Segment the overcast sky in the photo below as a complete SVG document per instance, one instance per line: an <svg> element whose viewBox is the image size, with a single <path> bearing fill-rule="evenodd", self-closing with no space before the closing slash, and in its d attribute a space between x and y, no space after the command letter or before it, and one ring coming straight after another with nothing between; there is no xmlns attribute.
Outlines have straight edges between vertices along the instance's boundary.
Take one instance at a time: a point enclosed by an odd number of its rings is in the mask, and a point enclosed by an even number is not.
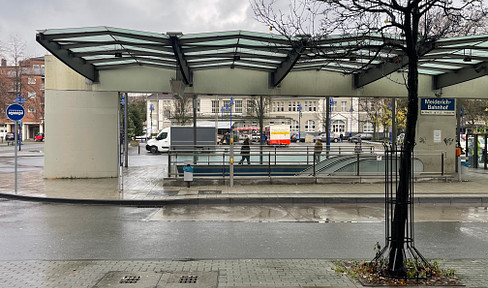
<svg viewBox="0 0 488 288"><path fill-rule="evenodd" d="M28 0L0 0L0 46L6 47L14 36L26 43L25 52L26 57L42 56L47 52L35 40L37 30L60 28L73 28L103 26L138 30L158 33L173 32L194 33L239 30L246 30L260 32L269 32L268 28L254 19L251 6L248 0L75 0L44 0L40 1Z"/></svg>

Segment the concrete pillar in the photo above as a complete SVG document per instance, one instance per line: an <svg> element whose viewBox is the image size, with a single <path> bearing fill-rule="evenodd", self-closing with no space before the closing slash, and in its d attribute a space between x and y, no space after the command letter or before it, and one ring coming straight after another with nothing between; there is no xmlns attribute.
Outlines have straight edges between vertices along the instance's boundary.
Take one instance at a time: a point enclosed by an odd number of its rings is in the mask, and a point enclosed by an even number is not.
<svg viewBox="0 0 488 288"><path fill-rule="evenodd" d="M419 112L416 143L415 150L415 157L420 159L423 163L425 172L440 172L442 168L442 161L444 161L444 165L445 173L455 173L456 161L455 153L456 141L456 115L423 115ZM444 155L444 159L442 160L442 154Z"/></svg>
<svg viewBox="0 0 488 288"><path fill-rule="evenodd" d="M93 178L118 177L118 123L119 101L118 92L71 91L55 90L46 90L45 97L45 127L46 131L45 150L45 160L44 177L49 178Z"/></svg>

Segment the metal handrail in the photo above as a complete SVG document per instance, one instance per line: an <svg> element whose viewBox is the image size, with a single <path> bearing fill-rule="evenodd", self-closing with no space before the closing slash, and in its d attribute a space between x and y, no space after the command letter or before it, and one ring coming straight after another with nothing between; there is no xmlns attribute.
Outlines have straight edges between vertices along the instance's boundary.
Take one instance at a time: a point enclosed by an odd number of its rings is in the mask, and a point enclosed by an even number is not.
<svg viewBox="0 0 488 288"><path fill-rule="evenodd" d="M377 159L384 157L384 149L378 149L378 145L361 145L359 151L357 146L343 145L325 146L321 154L321 163L314 163L314 144L307 145L282 147L252 144L250 153L251 163L250 167L245 163L239 166L240 154L240 144L235 144L234 149L234 164L230 165L230 146L220 145L200 147L196 150L191 146L174 151L168 151L168 165L181 167L187 160L193 160L196 167L214 169L206 169L195 170L194 177L203 177L212 176L225 179L229 177L229 169L233 169L237 172L235 177L284 177L320 178L329 177L383 177L383 171L374 172L367 169ZM322 164L329 159L336 159L340 163L336 158L349 157L344 165L344 169L332 172L326 170L327 163ZM445 157L441 154L426 151L415 154L416 156L423 155L437 157ZM438 171L428 172L429 176L446 174L442 164ZM181 176L181 172L175 169L169 169L169 178ZM415 171L416 176L427 175L422 171ZM350 160L351 156L355 158L355 162ZM299 173L308 169L306 173Z"/></svg>

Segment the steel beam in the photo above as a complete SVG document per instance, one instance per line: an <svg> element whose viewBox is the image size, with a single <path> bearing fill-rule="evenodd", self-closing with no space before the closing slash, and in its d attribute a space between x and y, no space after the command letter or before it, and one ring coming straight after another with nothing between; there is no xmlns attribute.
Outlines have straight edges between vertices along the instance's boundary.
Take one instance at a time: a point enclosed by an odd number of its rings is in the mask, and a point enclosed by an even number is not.
<svg viewBox="0 0 488 288"><path fill-rule="evenodd" d="M434 76L434 89L439 89L457 84L475 79L484 76L488 75L488 62L485 61L470 67L463 68L455 71L439 75Z"/></svg>
<svg viewBox="0 0 488 288"><path fill-rule="evenodd" d="M275 71L271 73L271 83L272 87L276 87L286 76L291 70L300 57L301 53L304 49L305 48L301 47L299 48L295 48L291 50L285 60L281 63L279 65Z"/></svg>
<svg viewBox="0 0 488 288"><path fill-rule="evenodd" d="M396 71L408 64L408 56L396 56L391 62L387 62L380 64L373 68L366 70L354 75L354 88L360 88L366 85L376 81L395 71Z"/></svg>
<svg viewBox="0 0 488 288"><path fill-rule="evenodd" d="M354 75L354 87L359 88L378 80L405 66L409 64L409 60L407 55L397 55L388 62L376 65L374 68L371 68ZM435 48L435 43L428 43L420 49L419 54L419 58L426 54L430 51Z"/></svg>
<svg viewBox="0 0 488 288"><path fill-rule="evenodd" d="M181 73L182 79L185 85L189 86L193 86L192 72L184 55L180 44L179 41L177 34L176 33L174 34L168 34L170 38L173 51L177 61L178 65L178 67Z"/></svg>
<svg viewBox="0 0 488 288"><path fill-rule="evenodd" d="M99 79L98 71L94 65L87 63L81 58L75 57L69 50L60 48L60 46L55 42L47 39L42 33L37 33L36 38L37 42L68 66L83 76L96 83Z"/></svg>

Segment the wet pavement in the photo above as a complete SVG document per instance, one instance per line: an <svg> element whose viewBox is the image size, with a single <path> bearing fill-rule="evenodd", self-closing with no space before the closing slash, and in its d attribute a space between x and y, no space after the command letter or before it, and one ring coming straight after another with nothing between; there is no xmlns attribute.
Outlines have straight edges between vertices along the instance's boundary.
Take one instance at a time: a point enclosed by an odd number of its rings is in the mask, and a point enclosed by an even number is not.
<svg viewBox="0 0 488 288"><path fill-rule="evenodd" d="M329 203L320 205L310 204L269 204L213 205L209 204L189 205L169 205L159 209L147 220L154 221L214 221L237 222L297 222L320 223L383 223L385 218L384 211L384 205L379 203L361 203L353 204L345 203L341 204ZM414 204L415 214L415 222L451 222L474 223L488 223L488 203L480 204L473 204L459 203L453 204L435 203Z"/></svg>

